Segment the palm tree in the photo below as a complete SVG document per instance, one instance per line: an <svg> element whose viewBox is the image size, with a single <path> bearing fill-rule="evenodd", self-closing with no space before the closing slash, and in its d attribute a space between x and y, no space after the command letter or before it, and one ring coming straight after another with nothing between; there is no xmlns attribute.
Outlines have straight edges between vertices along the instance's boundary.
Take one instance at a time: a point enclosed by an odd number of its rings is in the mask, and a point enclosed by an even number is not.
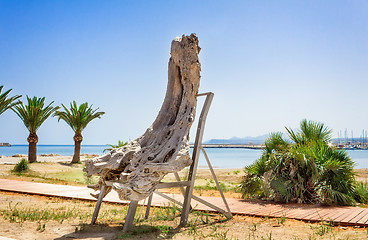
<svg viewBox="0 0 368 240"><path fill-rule="evenodd" d="M80 162L80 157L81 143L83 139L82 132L93 119L100 118L105 112L97 112L98 108L96 109L92 109L92 105L89 107L87 102L82 104L78 106L75 100L70 105L70 110L65 105L61 104L65 111L56 111L53 115L58 117L58 121L63 120L70 126L75 133L74 138L75 146L73 158L71 163L76 163Z"/></svg>
<svg viewBox="0 0 368 240"><path fill-rule="evenodd" d="M18 99L18 101L15 101L22 96L20 95L16 95L12 97L8 97L8 95L11 91L12 89L9 90L3 93L1 93L3 88L3 86L0 86L0 115L6 111L7 110L16 105L20 103Z"/></svg>
<svg viewBox="0 0 368 240"><path fill-rule="evenodd" d="M37 147L38 137L36 132L45 120L59 108L58 106L56 107L51 106L53 103L53 101L45 107L45 97L41 98L34 97L30 98L27 96L28 105L24 105L21 101L19 105L12 106L12 110L19 116L30 133L27 139L29 143L28 160L31 163L37 161Z"/></svg>

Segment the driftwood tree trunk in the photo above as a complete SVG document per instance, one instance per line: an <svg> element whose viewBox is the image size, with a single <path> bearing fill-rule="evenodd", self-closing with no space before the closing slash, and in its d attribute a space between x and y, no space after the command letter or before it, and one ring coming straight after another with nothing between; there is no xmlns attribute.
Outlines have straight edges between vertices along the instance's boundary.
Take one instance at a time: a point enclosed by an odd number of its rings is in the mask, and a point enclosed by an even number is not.
<svg viewBox="0 0 368 240"><path fill-rule="evenodd" d="M190 128L194 120L197 101L196 96L198 93L200 78L200 66L198 55L200 50L197 37L193 34L190 36L184 36L174 39L171 46L171 56L168 66L168 82L166 96L161 109L155 121L142 136L122 147L114 150L102 156L86 161L85 170L88 176L95 175L100 175L100 183L94 188L99 189L104 180L115 180L120 179L120 183L114 183L113 188L118 192L120 199L133 200L141 200L148 196L154 191L155 187L166 174L179 171L190 165L192 161L189 154L189 134Z"/></svg>

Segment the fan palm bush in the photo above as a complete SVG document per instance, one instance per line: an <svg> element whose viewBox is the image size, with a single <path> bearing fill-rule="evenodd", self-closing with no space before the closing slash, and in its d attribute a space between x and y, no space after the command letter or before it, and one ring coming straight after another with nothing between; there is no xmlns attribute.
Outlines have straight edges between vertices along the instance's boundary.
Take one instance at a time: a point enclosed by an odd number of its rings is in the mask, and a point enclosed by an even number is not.
<svg viewBox="0 0 368 240"><path fill-rule="evenodd" d="M49 117L60 107L52 107L53 101L45 107L45 97L41 98L34 97L30 99L27 95L27 106L22 101L17 105L13 106L12 109L20 118L23 122L26 127L29 131L29 135L27 139L29 143L28 160L31 163L37 161L37 147L38 137L36 132L39 128L45 121Z"/></svg>
<svg viewBox="0 0 368 240"><path fill-rule="evenodd" d="M75 143L74 153L72 163L76 163L80 162L80 157L81 143L83 139L82 132L93 119L100 118L105 112L97 112L98 108L93 110L92 105L88 107L88 103L82 103L79 107L75 100L70 105L70 110L64 105L62 103L63 111L56 111L54 115L58 117L58 121L63 120L71 127L75 134L73 138Z"/></svg>
<svg viewBox="0 0 368 240"><path fill-rule="evenodd" d="M4 86L0 86L0 115L6 111L6 110L10 109L14 106L20 103L19 99L17 102L16 100L21 97L21 95L17 95L10 97L8 97L8 94L13 90L11 89L2 93L2 90Z"/></svg>
<svg viewBox="0 0 368 240"><path fill-rule="evenodd" d="M368 183L366 182L357 182L355 188L355 193L354 198L357 199L358 202L366 204L368 203Z"/></svg>
<svg viewBox="0 0 368 240"><path fill-rule="evenodd" d="M284 202L315 203L349 205L354 204L357 199L355 191L357 185L355 181L355 175L353 169L354 163L344 150L337 149L329 145L329 141L331 137L331 131L324 124L311 121L303 120L300 125L300 130L296 131L286 128L290 141L283 139L282 133L272 133L266 141L264 150L261 156L256 162L245 168L246 175L243 179L241 186L244 197L251 196L271 199Z"/></svg>

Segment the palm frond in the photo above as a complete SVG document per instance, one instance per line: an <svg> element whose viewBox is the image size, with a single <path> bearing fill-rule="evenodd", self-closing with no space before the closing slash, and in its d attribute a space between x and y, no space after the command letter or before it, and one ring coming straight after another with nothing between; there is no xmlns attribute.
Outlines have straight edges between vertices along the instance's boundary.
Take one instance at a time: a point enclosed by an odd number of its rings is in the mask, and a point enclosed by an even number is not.
<svg viewBox="0 0 368 240"><path fill-rule="evenodd" d="M87 102L83 103L79 106L78 105L78 104L74 101L70 103L70 108L68 108L64 105L62 103L63 111L56 111L53 115L58 117L58 121L60 121L60 119L64 120L72 129L76 134L81 134L81 133L87 126L91 121L97 118L99 118L104 114L106 113L102 112L97 112L99 108L95 109L92 109L93 105L89 106Z"/></svg>
<svg viewBox="0 0 368 240"><path fill-rule="evenodd" d="M20 104L20 101L15 101L21 97L21 95L17 95L10 97L8 97L8 94L13 90L11 89L10 89L2 93L3 85L1 85L0 88L0 115L6 111L6 110L10 109L16 105Z"/></svg>
<svg viewBox="0 0 368 240"><path fill-rule="evenodd" d="M53 101L45 107L45 98L36 98L38 97L29 98L27 95L27 106L22 101L17 105L13 106L12 110L20 117L24 124L31 134L35 134L36 132L46 119L53 113L59 109L59 107L53 107L52 104L54 103Z"/></svg>
<svg viewBox="0 0 368 240"><path fill-rule="evenodd" d="M357 201L361 203L367 204L368 202L368 186L367 182L358 182L355 184L354 191L354 199Z"/></svg>
<svg viewBox="0 0 368 240"><path fill-rule="evenodd" d="M348 194L343 193L339 191L335 190L329 186L322 186L321 189L322 195L324 202L328 204L337 203L340 205L355 205L356 203L355 199L351 196Z"/></svg>
<svg viewBox="0 0 368 240"><path fill-rule="evenodd" d="M269 137L266 139L265 144L265 148L264 150L266 154L271 154L278 151L282 151L286 150L289 146L289 143L285 140L283 139L282 134L281 132L272 132L274 133L270 133Z"/></svg>

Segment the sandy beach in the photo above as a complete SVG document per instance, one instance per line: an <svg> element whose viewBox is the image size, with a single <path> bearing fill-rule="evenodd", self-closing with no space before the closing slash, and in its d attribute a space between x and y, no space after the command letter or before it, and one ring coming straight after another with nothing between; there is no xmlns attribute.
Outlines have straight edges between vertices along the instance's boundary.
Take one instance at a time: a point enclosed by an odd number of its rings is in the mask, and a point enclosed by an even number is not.
<svg viewBox="0 0 368 240"><path fill-rule="evenodd" d="M37 162L71 162L72 158L72 156L65 156L54 154L46 154L44 155L38 155L37 160ZM27 159L27 155L16 154L18 155L10 156L0 156L0 164L8 164L13 165L17 163L22 159ZM93 157L98 155L95 155L81 154L81 161L85 161L87 159Z"/></svg>
<svg viewBox="0 0 368 240"><path fill-rule="evenodd" d="M236 182L244 173L242 168L215 168L216 175L223 180ZM72 161L72 156L66 156L51 154L46 155L39 155L37 159L37 163L61 163L68 164ZM14 165L20 161L23 158L27 159L27 155L21 155L17 156L0 156L0 169L2 168L1 165ZM357 175L356 177L358 181L368 182L368 168L356 168L355 171ZM207 168L198 168L198 174L200 177L200 179L211 179L212 177L210 170ZM87 159L93 158L98 155L81 154L81 161L83 162ZM40 170L47 172L47 165L42 165L36 168ZM186 172L185 169L179 173L183 178ZM6 168L11 168L10 166Z"/></svg>
<svg viewBox="0 0 368 240"><path fill-rule="evenodd" d="M39 155L35 164L31 164L31 166L33 166L40 165L36 163L59 163L68 164L72 161L72 156L64 156L58 155L51 154L47 155ZM14 165L20 161L22 158L27 159L27 155L23 155L19 156L1 156L0 159L0 166L3 165ZM219 175L223 175L230 176L232 172L234 174L232 175L240 176L243 174L239 172L243 169L235 168L225 168L227 169L214 168L215 172L221 174ZM201 168L199 167L198 171L201 173L199 174L205 178L209 178L212 177L211 174L210 170L207 168ZM98 155L94 155L82 154L81 156L81 160L82 164L86 159L88 159L92 158ZM185 168L181 173L180 175L184 175L186 170ZM45 167L45 171L47 171L47 167ZM44 165L42 166L46 166L48 165ZM236 179L231 179L234 180Z"/></svg>

